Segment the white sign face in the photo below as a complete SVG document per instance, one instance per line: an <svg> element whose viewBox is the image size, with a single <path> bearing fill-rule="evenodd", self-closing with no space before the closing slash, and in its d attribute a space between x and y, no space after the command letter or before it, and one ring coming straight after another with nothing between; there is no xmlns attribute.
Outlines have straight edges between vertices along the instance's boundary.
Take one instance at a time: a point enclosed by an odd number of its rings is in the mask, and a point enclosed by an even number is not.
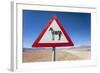
<svg viewBox="0 0 100 73"><path fill-rule="evenodd" d="M57 23L56 20L53 20L51 24L47 30L44 34L39 42L40 43L68 43L68 41L64 34Z"/></svg>

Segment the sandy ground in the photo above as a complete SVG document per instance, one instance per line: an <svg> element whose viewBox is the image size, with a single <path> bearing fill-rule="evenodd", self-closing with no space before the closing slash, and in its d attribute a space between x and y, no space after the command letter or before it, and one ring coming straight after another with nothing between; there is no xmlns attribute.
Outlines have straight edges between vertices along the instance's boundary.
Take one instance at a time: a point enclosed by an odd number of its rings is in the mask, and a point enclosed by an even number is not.
<svg viewBox="0 0 100 73"><path fill-rule="evenodd" d="M75 60L83 60L90 59L91 55L91 51L87 49L89 49L88 47L86 50L86 47L84 51L84 49L77 48L79 49L74 48L76 49L72 48L74 49L61 49L63 50L59 49L61 50L57 49L56 50L56 61L63 61L68 60L66 61ZM52 61L52 51L50 50L30 50L32 51L28 50L30 51L24 51L23 54L23 60L24 64L26 62L41 62L48 61Z"/></svg>

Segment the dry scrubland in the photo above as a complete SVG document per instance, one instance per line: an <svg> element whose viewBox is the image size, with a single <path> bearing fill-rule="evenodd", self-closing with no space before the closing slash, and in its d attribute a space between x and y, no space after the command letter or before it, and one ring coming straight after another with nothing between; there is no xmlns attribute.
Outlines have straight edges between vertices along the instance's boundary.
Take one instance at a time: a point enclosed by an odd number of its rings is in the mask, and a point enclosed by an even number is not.
<svg viewBox="0 0 100 73"><path fill-rule="evenodd" d="M65 61L78 60L83 60L90 59L91 55L91 51L90 48L73 48L69 49L56 49L56 61L64 61L67 60ZM27 48L27 51L23 51L23 60L24 64L26 62L41 62L48 61L52 61L51 57L52 59L52 53L51 49L47 49L46 51L46 49L42 50L39 49L38 51L38 47L36 51L36 49L34 50L28 50Z"/></svg>

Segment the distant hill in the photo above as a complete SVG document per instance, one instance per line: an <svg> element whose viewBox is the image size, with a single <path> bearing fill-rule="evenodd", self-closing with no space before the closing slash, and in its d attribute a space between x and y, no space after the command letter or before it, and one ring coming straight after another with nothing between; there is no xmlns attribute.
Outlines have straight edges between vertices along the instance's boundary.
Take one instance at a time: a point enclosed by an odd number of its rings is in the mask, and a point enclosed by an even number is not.
<svg viewBox="0 0 100 73"><path fill-rule="evenodd" d="M89 45L83 45L74 47L75 48L91 48L91 46Z"/></svg>
<svg viewBox="0 0 100 73"><path fill-rule="evenodd" d="M27 51L36 50L51 50L48 48L23 48L23 51Z"/></svg>
<svg viewBox="0 0 100 73"><path fill-rule="evenodd" d="M82 46L77 46L73 47L75 46L69 47L57 47L55 48L59 50L68 49L91 49L91 46L87 45L80 45ZM51 47L47 47L43 48L23 48L23 51L27 51L38 50L51 50L53 48Z"/></svg>

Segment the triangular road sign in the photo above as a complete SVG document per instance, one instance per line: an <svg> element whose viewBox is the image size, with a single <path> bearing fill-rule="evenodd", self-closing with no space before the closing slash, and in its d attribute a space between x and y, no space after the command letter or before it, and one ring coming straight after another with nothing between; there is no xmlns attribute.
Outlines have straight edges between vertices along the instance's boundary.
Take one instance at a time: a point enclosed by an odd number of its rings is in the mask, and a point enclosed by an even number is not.
<svg viewBox="0 0 100 73"><path fill-rule="evenodd" d="M46 26L40 34L36 40L32 45L32 47L54 47L67 46L73 46L74 45L70 38L67 34L60 22L58 20L56 16L53 16Z"/></svg>

